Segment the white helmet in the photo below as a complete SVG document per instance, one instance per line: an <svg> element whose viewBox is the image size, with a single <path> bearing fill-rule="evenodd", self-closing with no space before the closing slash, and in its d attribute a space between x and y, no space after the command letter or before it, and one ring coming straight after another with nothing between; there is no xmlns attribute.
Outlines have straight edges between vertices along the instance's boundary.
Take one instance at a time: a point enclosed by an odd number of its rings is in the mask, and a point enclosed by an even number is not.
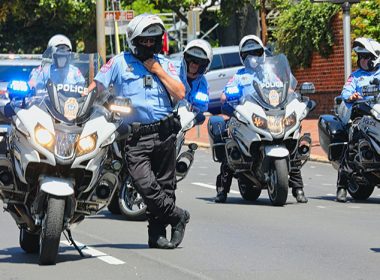
<svg viewBox="0 0 380 280"><path fill-rule="evenodd" d="M371 59L368 62L368 71L373 71L376 67L380 66L380 43L372 39L360 37L360 38L355 39L353 45L353 50L357 53L358 57L358 65L360 69L361 67L360 62L360 58L363 56L367 56ZM367 69L362 69L365 70Z"/></svg>
<svg viewBox="0 0 380 280"><path fill-rule="evenodd" d="M70 51L72 50L72 45L70 41L66 36L59 34L57 34L50 38L49 42L48 43L47 48L49 48L56 47L60 45L64 45L69 47Z"/></svg>
<svg viewBox="0 0 380 280"><path fill-rule="evenodd" d="M184 51L184 59L186 63L187 66L188 62L193 61L200 65L199 70L198 69L199 74L204 74L208 71L213 58L213 52L210 44L206 41L202 39L196 39L188 43Z"/></svg>
<svg viewBox="0 0 380 280"><path fill-rule="evenodd" d="M162 35L164 34L165 30L164 24L162 20L156 15L148 14L142 14L137 16L131 20L127 27L127 38L128 46L130 50L134 55L138 56L141 47L136 39L143 37L155 37L154 53L159 53L162 47ZM147 47L142 47L145 49Z"/></svg>
<svg viewBox="0 0 380 280"><path fill-rule="evenodd" d="M53 60L55 64L58 68L62 68L67 66L70 60L70 58L72 47L70 40L65 36L60 34L59 34L52 36L48 43L47 49L47 53Z"/></svg>
<svg viewBox="0 0 380 280"><path fill-rule="evenodd" d="M243 65L244 63L245 58L249 55L261 57L263 57L262 62L266 61L265 60L265 54L264 47L263 43L260 38L254 35L247 35L242 38L239 44L239 48L240 58Z"/></svg>

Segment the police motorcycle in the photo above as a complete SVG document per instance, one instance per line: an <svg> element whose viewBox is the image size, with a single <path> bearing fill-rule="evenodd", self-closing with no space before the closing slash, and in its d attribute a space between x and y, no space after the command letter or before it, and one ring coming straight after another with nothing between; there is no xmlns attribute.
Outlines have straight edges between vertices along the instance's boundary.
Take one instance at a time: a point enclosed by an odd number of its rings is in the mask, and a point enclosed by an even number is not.
<svg viewBox="0 0 380 280"><path fill-rule="evenodd" d="M95 214L107 205L118 183L118 178L113 173L112 162L108 160L109 148L117 136L116 131L120 123L117 117L118 112L128 112L129 108L128 100L109 101L109 110L97 104L95 93L91 91L86 96L87 84L62 84L58 78L53 81L50 77L43 88L39 89L33 94L22 94L29 91L26 82L19 82L10 86L10 106L3 111L11 120L11 126L2 127L1 133L6 141L6 151L0 154L0 198L3 202L4 209L12 216L20 230L19 240L20 246L26 253L39 253L39 264L44 265L55 265L62 232L83 257L82 252L73 239L71 233L71 229L89 215ZM77 74L90 81L99 67L98 55L76 54L71 52L70 63ZM45 58L43 68L48 69L53 65L51 60Z"/></svg>
<svg viewBox="0 0 380 280"><path fill-rule="evenodd" d="M232 111L230 120L226 123L222 117L216 116L211 117L208 124L208 128L214 161L219 162L225 160L237 179L240 193L244 200L255 201L260 196L262 189L267 189L271 201L274 206L281 206L286 203L288 194L288 174L292 168L301 168L309 158L311 140L309 132L301 135L301 122L315 106L315 102L303 95L315 92L313 83L303 83L300 90L301 95L295 92L296 82L292 75L286 56L281 54L272 57L268 57L258 71L257 80L253 79L253 92L248 92L249 88L244 90L239 86L226 87L225 94L227 99L227 103Z"/></svg>
<svg viewBox="0 0 380 280"><path fill-rule="evenodd" d="M188 143L188 150L182 151L182 148L185 142L185 133L196 125L200 125L204 122L205 118L195 104L191 104L185 100L181 100L176 106L176 111L180 118L181 128L177 134L176 147L176 152L177 156L176 163L176 181L177 183L183 180L188 173L192 165L194 158L194 154L198 147L197 143ZM114 214L121 214L129 220L146 220L146 206L142 198L133 185L129 176L120 172L121 179L121 183L119 187L119 191L115 192L108 206L109 211ZM115 142L114 144L115 155L126 164L125 159L124 161L122 155L126 154L122 150L123 145ZM195 97L195 103L208 103L208 95L201 92L198 92Z"/></svg>
<svg viewBox="0 0 380 280"><path fill-rule="evenodd" d="M380 136L380 80L374 79L371 83L362 88L362 96L367 98L356 100L349 111L340 96L335 99L335 115L324 115L320 116L318 126L319 134L319 138L321 146L326 153L334 168L338 170L342 159L342 155L348 156L348 163L353 171L350 176L347 190L353 199L360 200L364 200L368 199L376 187L380 187L380 146L379 142Z"/></svg>

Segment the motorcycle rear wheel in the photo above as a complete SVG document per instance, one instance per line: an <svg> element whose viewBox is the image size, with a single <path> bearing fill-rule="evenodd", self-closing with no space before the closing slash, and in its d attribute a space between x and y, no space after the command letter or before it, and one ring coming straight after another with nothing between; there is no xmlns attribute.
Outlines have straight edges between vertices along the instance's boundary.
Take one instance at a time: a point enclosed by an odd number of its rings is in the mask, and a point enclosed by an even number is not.
<svg viewBox="0 0 380 280"><path fill-rule="evenodd" d="M242 175L238 177L238 185L240 193L243 199L247 200L248 201L256 201L260 195L261 193L261 188L258 188L260 187L254 185L250 180L243 175Z"/></svg>
<svg viewBox="0 0 380 280"><path fill-rule="evenodd" d="M31 254L38 253L39 251L39 234L35 234L31 233L25 228L20 228L19 243L21 248L27 253Z"/></svg>
<svg viewBox="0 0 380 280"><path fill-rule="evenodd" d="M141 196L131 182L130 178L127 178L125 182L122 186L119 193L119 205L120 211L128 220L137 221L143 221L147 219L146 212L146 206Z"/></svg>
<svg viewBox="0 0 380 280"><path fill-rule="evenodd" d="M63 228L63 224L65 205L65 199L57 197L49 196L48 198L47 207L42 225L42 228L40 236L40 252L39 261L40 265L55 265L59 247L60 239Z"/></svg>
<svg viewBox="0 0 380 280"><path fill-rule="evenodd" d="M268 194L273 206L284 206L287 200L289 186L288 179L288 165L286 159L274 159L272 163L271 170L269 171L270 181L268 184Z"/></svg>
<svg viewBox="0 0 380 280"><path fill-rule="evenodd" d="M367 183L368 184L358 182L354 179L351 179L348 185L348 191L352 198L356 200L366 200L370 197L374 190L374 185Z"/></svg>

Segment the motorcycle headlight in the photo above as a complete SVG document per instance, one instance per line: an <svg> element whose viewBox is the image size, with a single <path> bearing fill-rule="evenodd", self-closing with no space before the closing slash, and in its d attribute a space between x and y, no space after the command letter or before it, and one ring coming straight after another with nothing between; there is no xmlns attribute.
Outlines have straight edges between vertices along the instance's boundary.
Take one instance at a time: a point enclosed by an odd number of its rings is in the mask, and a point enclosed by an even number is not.
<svg viewBox="0 0 380 280"><path fill-rule="evenodd" d="M255 114L253 114L252 117L252 121L255 126L261 129L266 129L268 127L267 120L265 118L258 116Z"/></svg>
<svg viewBox="0 0 380 280"><path fill-rule="evenodd" d="M44 127L40 124L38 123L35 128L34 133L36 142L40 145L49 150L52 151L54 146L54 135L51 133Z"/></svg>
<svg viewBox="0 0 380 280"><path fill-rule="evenodd" d="M79 140L77 144L77 153L76 151L77 156L80 156L91 152L95 149L97 140L97 135L98 134L94 133L92 134L80 139Z"/></svg>
<svg viewBox="0 0 380 280"><path fill-rule="evenodd" d="M283 116L268 116L268 128L272 134L282 134L284 130L284 120Z"/></svg>
<svg viewBox="0 0 380 280"><path fill-rule="evenodd" d="M296 115L294 111L293 113L284 119L284 124L285 128L289 128L295 125L296 121Z"/></svg>

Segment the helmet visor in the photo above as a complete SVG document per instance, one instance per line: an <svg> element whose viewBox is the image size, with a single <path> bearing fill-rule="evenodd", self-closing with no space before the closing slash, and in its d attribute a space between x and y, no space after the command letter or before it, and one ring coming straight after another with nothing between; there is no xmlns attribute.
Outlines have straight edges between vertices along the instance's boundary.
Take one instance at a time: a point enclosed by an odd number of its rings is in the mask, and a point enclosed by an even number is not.
<svg viewBox="0 0 380 280"><path fill-rule="evenodd" d="M184 56L185 59L188 64L192 62L193 63L197 64L201 66L205 66L208 65L209 61L207 58L201 58L197 56L195 56L191 54L185 53Z"/></svg>

